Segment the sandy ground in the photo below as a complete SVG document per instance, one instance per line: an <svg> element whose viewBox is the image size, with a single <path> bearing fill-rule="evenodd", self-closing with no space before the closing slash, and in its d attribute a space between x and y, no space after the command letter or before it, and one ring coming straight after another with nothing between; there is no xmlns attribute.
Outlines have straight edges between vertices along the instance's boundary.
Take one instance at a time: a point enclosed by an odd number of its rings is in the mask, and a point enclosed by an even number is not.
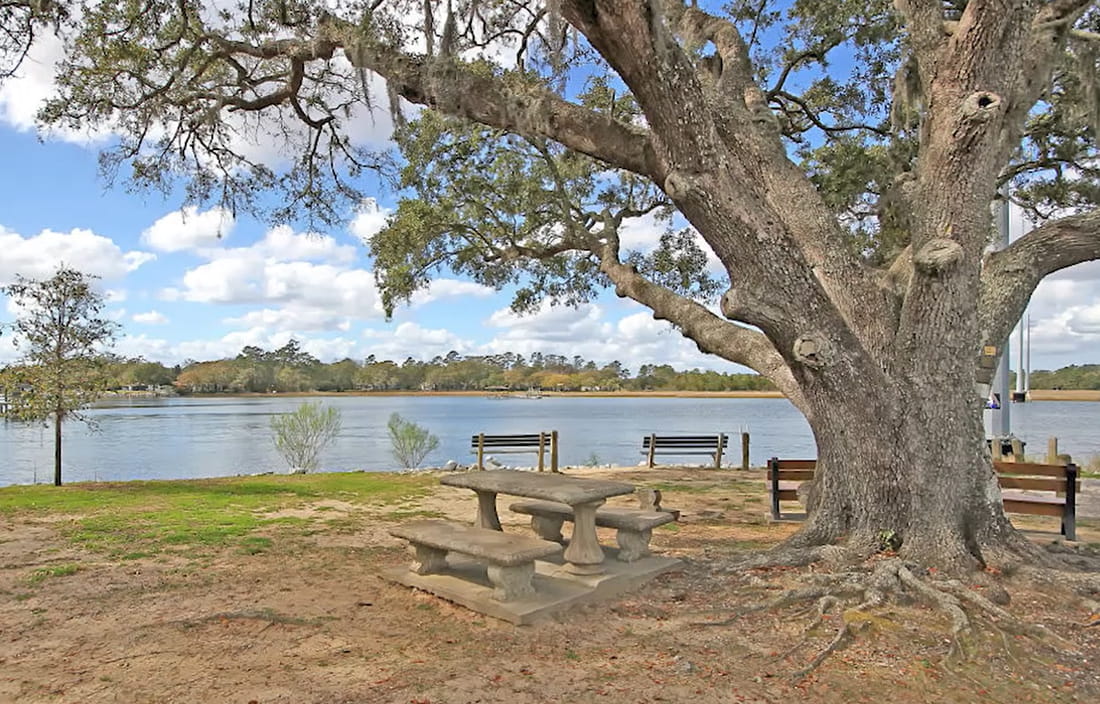
<svg viewBox="0 0 1100 704"><path fill-rule="evenodd" d="M791 679L836 633L829 620L802 640L808 618L787 610L746 613L745 606L773 596L784 570L746 576L721 569L733 557L775 543L796 527L765 522L761 476L730 471L633 469L584 473L665 485L665 505L683 510L681 523L654 532L655 551L683 559L683 567L628 595L532 626L515 627L377 578L379 570L407 562L403 547L386 533L391 522L359 506L337 502L301 509L298 518L344 516L342 527L273 534L273 548L257 555L221 550L198 556L114 561L72 547L58 536L56 521L0 520L0 702L106 702L373 703L432 704L560 702L941 702L1100 702L1100 629L1092 626L1096 602L1056 590L1010 586L1013 613L1046 626L1065 640L1048 645L1006 632L982 631L972 639L967 658L947 658L949 620L917 604L878 610L864 635L805 680ZM476 510L472 492L440 487L431 496L402 508L469 520ZM77 572L32 583L27 578L35 569L58 564L79 564ZM1081 539L1100 544L1100 524L1085 522ZM521 517L504 515L506 530L526 530ZM727 627L698 624L741 614Z"/></svg>

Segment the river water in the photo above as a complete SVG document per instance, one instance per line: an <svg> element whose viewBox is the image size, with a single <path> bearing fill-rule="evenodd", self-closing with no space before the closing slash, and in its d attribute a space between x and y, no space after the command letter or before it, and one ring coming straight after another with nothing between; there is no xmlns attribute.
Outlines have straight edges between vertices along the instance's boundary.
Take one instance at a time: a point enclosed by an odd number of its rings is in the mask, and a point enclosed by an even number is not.
<svg viewBox="0 0 1100 704"><path fill-rule="evenodd" d="M429 430L439 438L439 448L425 460L425 466L439 466L451 458L463 464L471 462L470 436L479 432L498 434L559 430L560 465L602 464L633 465L641 461L641 437L652 432L671 434L705 434L725 432L732 436L728 456L732 464L740 461L739 431L751 433L751 463L761 465L770 456L811 457L816 455L809 425L786 399L704 398L604 398L550 397L532 399L467 396L349 396L318 399L342 411L342 432L321 456L322 469L384 471L395 469L385 423L393 411ZM149 398L110 402L84 413L96 423L94 429L75 421L64 426L64 481L190 478L222 476L287 470L272 441L271 416L293 411L303 399L282 397ZM1061 450L1081 460L1100 453L1100 403L1051 401L1013 405L1013 433L1027 441L1029 453L1044 454L1048 435L1059 436ZM0 485L51 481L53 464L52 429L42 426L0 422ZM500 456L506 464L531 466L534 453ZM706 459L686 457L684 461L702 463Z"/></svg>

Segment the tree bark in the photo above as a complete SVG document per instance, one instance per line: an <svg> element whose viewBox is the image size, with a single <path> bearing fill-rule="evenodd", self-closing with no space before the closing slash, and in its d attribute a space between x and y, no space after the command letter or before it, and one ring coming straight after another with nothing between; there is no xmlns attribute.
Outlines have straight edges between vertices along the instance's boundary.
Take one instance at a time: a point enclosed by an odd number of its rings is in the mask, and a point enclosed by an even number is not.
<svg viewBox="0 0 1100 704"><path fill-rule="evenodd" d="M944 383L932 378L911 379L898 383L868 385L853 377L835 385L833 394L809 394L810 420L818 448L817 472L810 494L808 523L789 541L790 547L813 547L843 542L858 559L900 541L901 557L950 572L967 572L1020 548L1023 543L1005 517L972 386Z"/></svg>
<svg viewBox="0 0 1100 704"><path fill-rule="evenodd" d="M62 486L62 414L60 410L54 412L54 486Z"/></svg>

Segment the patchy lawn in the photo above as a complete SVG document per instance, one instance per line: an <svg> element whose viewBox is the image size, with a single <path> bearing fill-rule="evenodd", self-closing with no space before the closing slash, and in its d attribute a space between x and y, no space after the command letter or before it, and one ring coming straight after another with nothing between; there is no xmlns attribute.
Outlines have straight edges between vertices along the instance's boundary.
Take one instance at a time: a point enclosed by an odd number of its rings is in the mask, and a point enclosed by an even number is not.
<svg viewBox="0 0 1100 704"><path fill-rule="evenodd" d="M570 470L661 488L666 506L683 510L682 521L654 531L654 550L683 559L683 567L630 594L535 626L515 627L377 578L381 570L407 561L403 546L386 531L398 521L441 516L470 521L477 506L472 492L440 487L432 475L334 474L0 489L0 702L378 702L442 704L552 702L764 702L807 698L827 702L1060 702L1100 700L1100 636L1095 601L1009 583L1013 613L1045 626L1066 640L1054 646L988 629L971 640L966 658L947 658L949 622L919 604L875 611L857 641L800 682L789 677L831 641L836 628L827 619L803 638L809 619L790 610L743 615L725 627L698 624L731 617L772 595L798 571L771 570L748 574L723 569L731 558L775 544L797 526L767 523L761 472L634 468L622 470ZM1086 519L1079 530L1084 541L1100 542L1100 525ZM502 512L506 530L526 530L523 518ZM1028 519L1028 526L1050 529L1054 522Z"/></svg>

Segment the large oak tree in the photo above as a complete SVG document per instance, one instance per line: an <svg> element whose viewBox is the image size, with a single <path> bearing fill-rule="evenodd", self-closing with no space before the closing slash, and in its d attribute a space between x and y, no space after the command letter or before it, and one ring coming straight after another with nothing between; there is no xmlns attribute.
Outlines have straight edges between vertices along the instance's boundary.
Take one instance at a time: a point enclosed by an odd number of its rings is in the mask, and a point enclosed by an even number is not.
<svg viewBox="0 0 1100 704"><path fill-rule="evenodd" d="M164 186L183 174L192 199L259 208L258 188L284 193L274 218L303 213L335 222L359 196L355 175L381 162L357 146L347 127L364 104L399 111L411 103L460 120L426 143L415 130L404 141L457 163L511 150L524 181L502 168L464 218L442 217L440 203L458 202L453 178L405 180L419 196L375 245L387 294L396 301L445 265L498 285L518 281L527 294L576 300L601 281L669 321L706 352L749 367L770 378L806 416L815 434L819 456L816 509L784 550L788 559L813 559L845 545L854 558L875 550L885 532L900 539L903 558L956 571L1040 555L1007 522L985 443L975 382L979 350L1004 341L1043 276L1100 255L1100 217L1096 203L1096 9L1094 0L872 0L709 3L662 0L374 0L368 1L250 0L235 7L182 0L123 0L83 6L59 74L59 96L43 111L44 122L79 127L109 125L123 137L103 158L109 171L126 164L138 185ZM656 257L625 251L617 230L625 218L662 207L678 212L722 264L723 291L709 299L693 234L671 233ZM1008 181L1022 205L1051 218L1001 252L988 253L996 188ZM258 163L244 146L272 134L285 145L286 169ZM388 89L375 95L378 76Z"/></svg>

